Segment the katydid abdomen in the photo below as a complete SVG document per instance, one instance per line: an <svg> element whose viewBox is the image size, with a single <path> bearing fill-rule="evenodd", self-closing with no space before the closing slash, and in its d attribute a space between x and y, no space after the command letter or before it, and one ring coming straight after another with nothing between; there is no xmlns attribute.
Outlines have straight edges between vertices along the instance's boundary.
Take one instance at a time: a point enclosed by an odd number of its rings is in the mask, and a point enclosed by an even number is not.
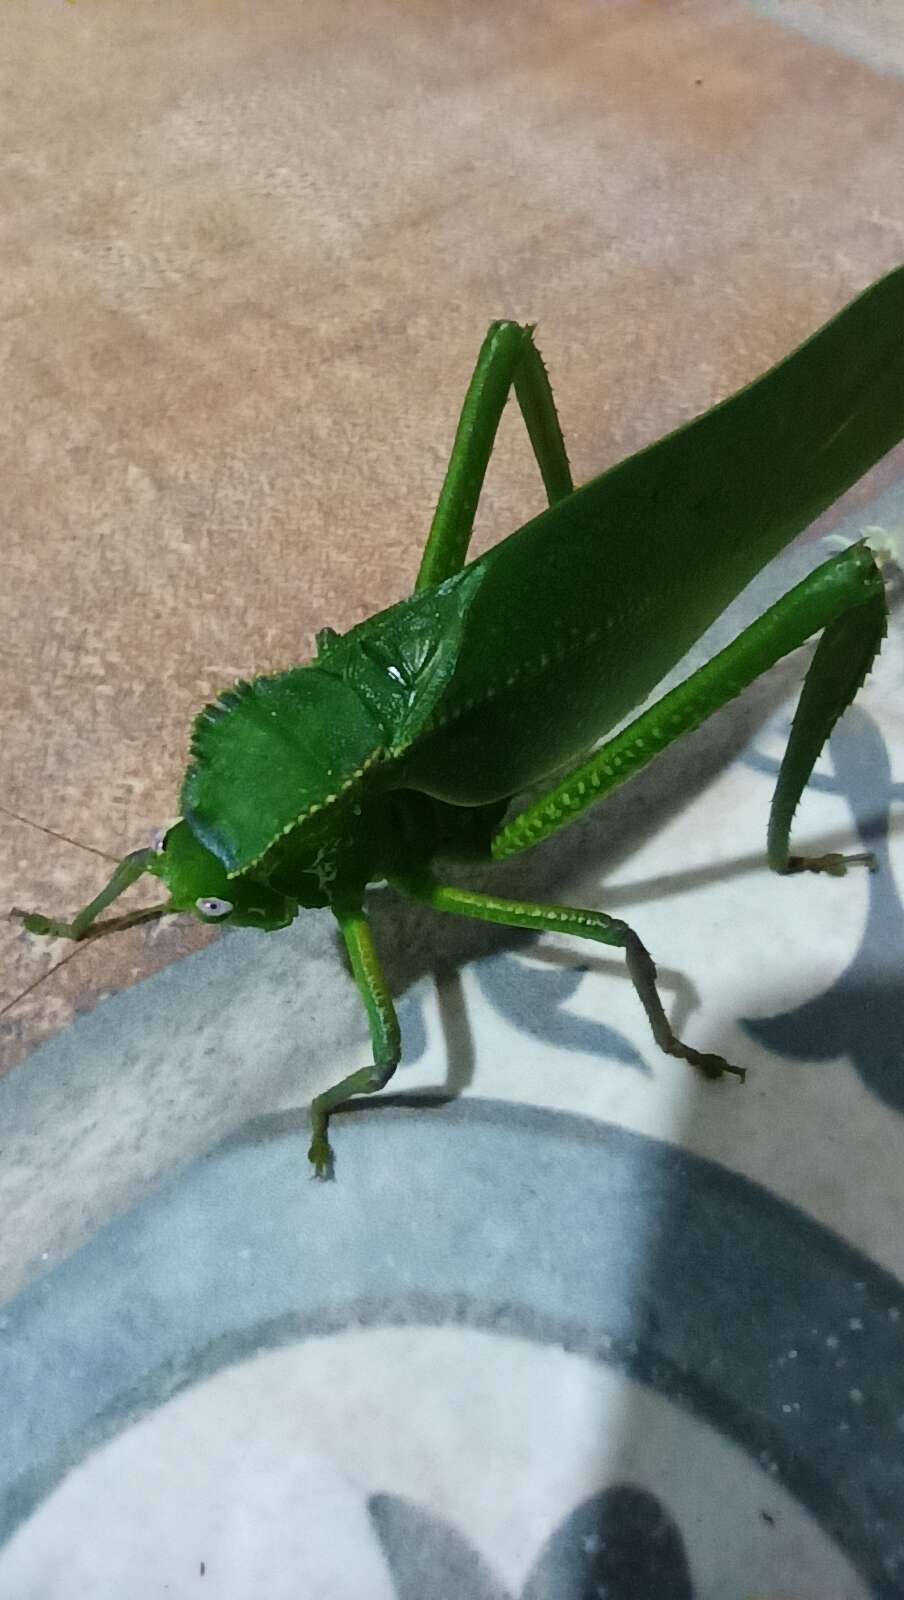
<svg viewBox="0 0 904 1600"><path fill-rule="evenodd" d="M888 360L890 324L904 333L904 268L863 295L783 362L731 400L593 480L486 553L468 569L483 574L469 609L457 665L430 731L418 738L393 775L404 784L457 804L477 804L517 793L579 756L645 698L757 572L893 446L904 431L904 363Z"/></svg>

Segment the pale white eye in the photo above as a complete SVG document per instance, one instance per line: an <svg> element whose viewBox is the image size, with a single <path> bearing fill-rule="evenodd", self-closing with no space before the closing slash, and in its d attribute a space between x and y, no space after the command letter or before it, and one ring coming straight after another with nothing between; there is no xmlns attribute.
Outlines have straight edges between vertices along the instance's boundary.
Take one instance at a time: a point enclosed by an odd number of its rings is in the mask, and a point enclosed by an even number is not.
<svg viewBox="0 0 904 1600"><path fill-rule="evenodd" d="M158 828L152 833L151 840L151 847L156 854L160 854L164 853L168 828Z"/></svg>
<svg viewBox="0 0 904 1600"><path fill-rule="evenodd" d="M215 897L203 897L196 900L196 907L203 915L213 918L219 918L229 915L234 909L233 904L227 900Z"/></svg>

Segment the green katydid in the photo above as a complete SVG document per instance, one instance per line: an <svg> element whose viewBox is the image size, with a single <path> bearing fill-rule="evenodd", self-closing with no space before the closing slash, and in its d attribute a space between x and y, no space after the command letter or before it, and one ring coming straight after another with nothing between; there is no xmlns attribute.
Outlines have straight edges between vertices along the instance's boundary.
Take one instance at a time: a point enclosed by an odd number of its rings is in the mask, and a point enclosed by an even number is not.
<svg viewBox="0 0 904 1600"><path fill-rule="evenodd" d="M178 820L153 846L125 857L104 890L69 922L16 911L31 932L79 939L170 912L269 930L286 927L302 908L329 906L335 914L369 1019L374 1060L313 1099L310 1159L318 1177L333 1169L327 1122L340 1102L382 1089L400 1061L400 1028L366 918L366 887L381 882L436 909L513 927L563 932L621 948L658 1045L713 1077L741 1070L676 1038L658 996L654 963L632 927L604 912L502 899L442 884L435 874L442 860L488 861L513 855L556 833L805 641L822 634L803 686L777 783L768 830L768 860L774 870L844 872L848 859L834 854L809 860L790 854L790 823L819 751L870 669L887 627L883 579L865 541L840 552L783 597L719 654L600 746L599 741L641 703L755 574L904 435L904 273L903 267L876 283L772 371L707 413L575 491L547 374L529 328L506 321L493 324L480 351L413 594L344 634L323 630L313 663L231 687L197 716ZM475 513L503 406L514 388L549 499L548 509L473 562L466 561ZM97 925L97 916L144 873L159 878L170 894L166 904ZM514 797L548 780L553 786L526 808L512 811Z"/></svg>

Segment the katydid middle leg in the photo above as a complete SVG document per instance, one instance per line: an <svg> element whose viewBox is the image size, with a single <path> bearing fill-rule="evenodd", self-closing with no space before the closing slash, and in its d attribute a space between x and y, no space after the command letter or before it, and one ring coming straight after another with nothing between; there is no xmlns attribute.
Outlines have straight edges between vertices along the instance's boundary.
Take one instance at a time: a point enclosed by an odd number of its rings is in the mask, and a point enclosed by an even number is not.
<svg viewBox="0 0 904 1600"><path fill-rule="evenodd" d="M624 950L628 974L645 1011L657 1044L667 1054L684 1060L712 1079L727 1072L743 1079L746 1072L715 1054L698 1051L678 1038L667 1019L656 985L656 965L640 938L628 924L601 911L507 899L434 883L427 875L411 876L394 875L390 880L394 888L436 910L505 926L568 934Z"/></svg>
<svg viewBox="0 0 904 1600"><path fill-rule="evenodd" d="M533 328L505 320L492 324L484 341L461 412L452 452L417 578L416 589L438 584L461 569L465 562L478 503L501 415L513 386L551 505L572 492L573 484L555 404L542 359L533 341Z"/></svg>

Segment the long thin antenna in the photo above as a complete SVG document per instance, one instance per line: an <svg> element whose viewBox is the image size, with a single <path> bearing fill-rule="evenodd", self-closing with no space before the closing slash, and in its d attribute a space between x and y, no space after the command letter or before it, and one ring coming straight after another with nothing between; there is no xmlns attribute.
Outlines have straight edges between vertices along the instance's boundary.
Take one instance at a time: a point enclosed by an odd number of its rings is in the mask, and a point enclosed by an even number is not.
<svg viewBox="0 0 904 1600"><path fill-rule="evenodd" d="M52 975L58 971L78 954L80 946L76 944L75 948L64 956L49 969L38 977L22 991L0 1009L0 1019L4 1016L15 1006Z"/></svg>
<svg viewBox="0 0 904 1600"><path fill-rule="evenodd" d="M136 909L121 916L100 921L82 935L76 942L74 948L0 1009L0 1018L6 1015L12 1008L70 961L81 949L106 934L145 924L157 920L170 913L170 905L166 904Z"/></svg>
<svg viewBox="0 0 904 1600"><path fill-rule="evenodd" d="M91 853L107 861L115 863L119 859L96 847L75 839L34 820L27 818L0 804L0 812L13 820L42 832L53 838L77 848Z"/></svg>

